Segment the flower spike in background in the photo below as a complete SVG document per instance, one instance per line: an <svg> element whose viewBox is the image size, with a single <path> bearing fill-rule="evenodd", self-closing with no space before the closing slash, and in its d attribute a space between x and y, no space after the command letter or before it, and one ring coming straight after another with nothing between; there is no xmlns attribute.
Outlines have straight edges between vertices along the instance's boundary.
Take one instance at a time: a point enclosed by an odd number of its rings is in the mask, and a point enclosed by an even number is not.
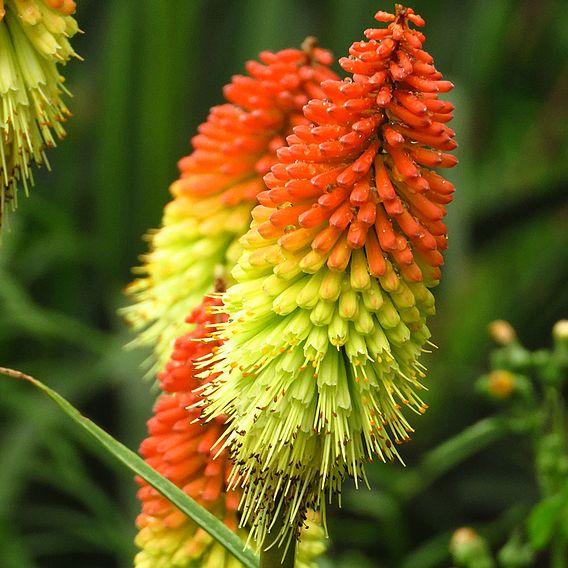
<svg viewBox="0 0 568 568"><path fill-rule="evenodd" d="M196 327L177 340L169 361L158 377L162 393L155 406L154 415L148 422L149 437L142 443L141 452L148 463L236 531L238 523L237 512L240 495L238 491L227 492L226 480L231 469L226 453L213 458L216 452L211 451L211 446L224 430L223 416L207 423L191 421L199 416L199 410L186 408L200 397L192 391L203 383L196 375L195 360L218 349L219 341L211 338L211 326L226 320L226 315L213 309L223 306L219 298L206 297L202 304L193 311L187 321ZM240 563L209 535L197 526L149 485L140 481L142 486L138 495L144 507L136 522L140 530L136 540L141 550L136 557L135 568L187 568L191 567L222 568L239 567ZM308 527L303 530L301 542L298 547L297 568L308 568L315 566L311 561L325 550L323 530L312 513ZM248 532L241 528L239 534L245 540Z"/></svg>
<svg viewBox="0 0 568 568"><path fill-rule="evenodd" d="M0 108L0 228L4 217L6 204L10 202L16 208L18 186L22 184L27 194L29 184L33 184L32 163L49 166L45 152L46 148L54 147L56 138L62 139L66 134L62 124L70 114L61 97L62 93L69 94L63 83L64 79L59 73L57 65L64 64L72 57L78 57L68 41L78 30L77 22L71 15L75 10L75 3L71 0L0 0L0 97L2 101Z"/></svg>
<svg viewBox="0 0 568 568"><path fill-rule="evenodd" d="M260 54L261 62L249 61L246 66L248 76L236 75L223 92L229 103L214 107L192 140L193 152L179 162L181 177L170 187L174 199L166 206L161 229L149 235L152 250L143 258L144 264L138 271L144 275L129 286L128 291L136 303L123 311L127 319L140 333L137 343L153 345L157 362L153 369L161 369L167 360L174 340L186 331L185 317L211 288L215 271L220 266L230 269L240 254L237 239L245 233L250 223L250 215L258 193L266 189L262 177L276 161L276 151L282 144L294 125L308 123L300 111L309 99L321 97L320 82L337 76L327 67L333 61L330 53L316 46L312 38L307 39L302 50L286 49L276 53L264 52Z"/></svg>
<svg viewBox="0 0 568 568"><path fill-rule="evenodd" d="M389 25L384 29L366 29L367 40L354 43L340 64L352 77L322 83L325 99L309 101L303 112L310 123L298 125L278 154L279 161L264 178L269 190L259 194L251 228L241 241L244 251L232 273L238 282L223 295L228 321L220 326L218 337L225 341L207 361L215 376L203 389L205 416L227 415L228 428L216 448L228 448L235 465L230 476L231 486L242 488L242 523L253 522L251 536L261 548L276 516L283 516L282 544L300 527L308 508L321 509L325 520L325 500L340 492L344 476L364 479L364 464L376 456L384 461L399 458L395 445L407 441L412 430L403 408L422 414L427 409L420 397L424 368L418 360L430 335L425 319L434 312L434 297L428 289L438 283L447 234L443 219L454 188L432 168L452 167L457 160L447 152L457 147L449 126L453 106L437 97L453 88L434 67L432 56L422 49L426 37L411 25L422 27L425 22L411 9L396 4L396 14L378 12L376 19Z"/></svg>

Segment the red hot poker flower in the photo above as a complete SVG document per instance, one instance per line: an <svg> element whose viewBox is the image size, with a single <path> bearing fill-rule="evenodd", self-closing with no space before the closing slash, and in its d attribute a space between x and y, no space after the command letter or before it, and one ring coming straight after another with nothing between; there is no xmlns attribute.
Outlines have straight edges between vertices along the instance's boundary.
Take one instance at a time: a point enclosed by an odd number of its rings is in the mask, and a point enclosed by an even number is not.
<svg viewBox="0 0 568 568"><path fill-rule="evenodd" d="M284 516L283 540L301 524L306 507L324 508L327 496L340 491L343 477L364 478L364 463L375 456L391 460L398 456L395 445L408 440L412 429L403 408L422 414L426 407L419 395L424 368L418 359L430 335L425 319L434 312L434 299L428 288L438 284L446 244L445 205L451 201L453 186L432 169L453 166L457 161L448 152L456 147L450 127L452 105L437 98L453 86L442 78L423 46L425 36L411 25L421 27L425 22L410 9L396 4L396 14L378 13L375 17L389 26L365 31L367 41L355 42L340 65L353 76L321 83L325 98L308 102L303 113L310 123L297 126L278 153L279 161L264 178L269 189L259 195L250 230L241 240L244 250L232 275L239 281L223 297L229 319L218 335L227 340L213 357L213 371L220 374L203 388L207 403L203 412L209 416L228 415L228 427L223 439L235 462L230 485L243 488L243 519L253 522L252 534L261 547L276 513Z"/></svg>
<svg viewBox="0 0 568 568"><path fill-rule="evenodd" d="M260 195L259 200L267 209L277 208L257 230L267 239L278 237L283 249L294 252L302 248L305 241L311 242L311 250L300 262L301 267L311 272L324 262L332 270L345 270L354 250L365 249L369 271L373 276L396 279L393 269L409 281L434 285L440 278L439 266L444 262L439 251L446 248L445 206L451 199L453 186L429 168L453 167L458 161L446 152L455 149L454 133L446 124L452 117L453 104L438 99L438 93L449 91L452 87L434 67L432 57L421 48L425 40L422 33L408 27L408 21L422 27L424 21L411 10L397 5L397 16L380 12L376 16L379 21L390 22L388 28L365 30L368 40L352 44L349 58L341 58L340 64L354 79L341 81L329 80L322 83L325 100L311 100L303 112L315 125L297 127L287 139L288 146L278 151L279 162L264 179L270 190Z"/></svg>
<svg viewBox="0 0 568 568"><path fill-rule="evenodd" d="M240 252L237 241L247 230L257 194L266 189L262 177L276 161L276 150L281 147L294 126L308 123L301 110L310 99L323 96L319 83L336 76L328 67L332 61L330 53L318 47L309 38L302 49L286 49L275 53L261 52L260 61L249 61L246 66L248 75L236 75L223 91L228 103L214 107L192 140L193 152L179 162L181 177L170 186L174 199L165 207L162 228L150 235L151 250L143 259L145 264L139 271L145 274L127 289L136 303L124 310L126 317L141 333L138 342L153 345L160 370L165 365L175 339L185 332L184 318L211 288L215 269L219 266L231 269Z"/></svg>
<svg viewBox="0 0 568 568"><path fill-rule="evenodd" d="M182 489L190 496L222 520L234 531L238 527L236 512L240 496L238 492L226 493L226 480L230 467L225 453L213 460L211 446L223 431L223 416L205 425L192 421L199 416L199 411L186 408L200 399L191 391L203 383L195 374L194 361L217 348L220 342L211 339L209 325L227 320L223 314L211 314L211 306L221 306L221 300L207 297L186 320L195 325L194 329L176 341L169 361L158 377L162 394L155 405L154 415L148 422L149 437L142 443L140 450L147 463ZM136 521L140 532L135 540L141 549L134 562L137 568L164 566L191 566L193 562L203 562L203 565L224 566L232 557L204 531L198 527L151 486L139 479L141 488L137 494L142 503L142 512Z"/></svg>

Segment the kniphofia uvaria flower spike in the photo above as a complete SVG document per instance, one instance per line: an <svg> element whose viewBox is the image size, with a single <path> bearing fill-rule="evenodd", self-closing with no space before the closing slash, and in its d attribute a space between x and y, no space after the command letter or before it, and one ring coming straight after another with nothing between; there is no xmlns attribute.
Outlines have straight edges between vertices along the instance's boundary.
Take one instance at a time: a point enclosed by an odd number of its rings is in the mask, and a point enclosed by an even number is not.
<svg viewBox="0 0 568 568"><path fill-rule="evenodd" d="M303 109L310 124L298 125L278 154L279 161L264 178L269 189L259 195L250 230L241 241L244 251L232 273L238 282L223 297L229 320L220 327L219 338L226 340L207 362L218 375L204 388L206 416L228 415L228 427L217 448L228 447L235 463L230 486L242 488L243 523L253 522L252 536L261 545L276 515L284 516L283 540L299 528L307 508L324 509L326 498L340 492L343 477L364 478L364 463L378 456L382 461L398 458L396 445L407 440L412 429L404 409L420 413L427 409L420 396L424 374L419 358L430 335L425 319L434 312L434 299L429 289L438 283L446 245L445 208L454 187L431 168L454 166L456 159L446 152L457 147L447 125L453 106L437 97L453 87L435 68L431 56L423 49L424 35L412 26L423 27L424 21L411 9L397 5L395 14L380 12L375 16L388 27L365 31L366 41L356 42L339 64L352 76L343 80L327 80L321 85L326 98L312 101Z"/></svg>
<svg viewBox="0 0 568 568"><path fill-rule="evenodd" d="M236 511L239 499L238 493L225 494L225 480L229 465L225 455L212 462L210 449L212 444L223 431L223 417L219 418L205 425L191 422L199 413L185 408L197 400L197 395L191 391L201 384L195 375L194 360L218 348L219 341L202 342L209 332L206 325L225 318L221 315L211 315L211 305L220 304L218 300L206 299L204 303L194 310L188 320L195 328L177 340L165 369L158 375L160 388L163 392L154 407L154 415L148 422L149 435L141 445L141 453L148 463L221 519L233 530L237 529ZM144 508L136 521L140 530L136 541L141 549L134 562L137 568L182 567L195 565L200 560L204 566L229 566L231 556L207 534L145 482L140 481L142 486L138 494Z"/></svg>
<svg viewBox="0 0 568 568"><path fill-rule="evenodd" d="M240 491L227 491L227 478L231 467L225 452L214 459L211 447L224 430L224 418L220 417L207 423L197 420L200 411L189 407L200 398L193 390L202 384L195 367L195 361L220 347L219 341L211 338L211 326L227 319L221 312L212 313L212 308L221 306L221 299L208 297L191 314L188 321L194 328L176 341L170 359L159 376L159 384L163 393L156 403L153 416L148 422L149 437L141 445L141 452L148 463L236 531L238 526L237 509L240 498ZM208 534L177 509L154 489L140 480L142 486L138 494L142 504L142 511L137 520L140 531L136 539L140 550L135 559L135 568L237 568L241 564ZM325 550L323 529L312 515L308 527L304 529L297 553L297 568L316 568L313 559ZM240 528L240 535L246 540L247 531Z"/></svg>
<svg viewBox="0 0 568 568"><path fill-rule="evenodd" d="M257 194L266 189L262 177L276 161L276 151L295 125L308 123L301 110L308 100L322 96L320 82L337 76L327 67L333 60L329 53L307 40L303 49L286 49L277 53L265 52L260 54L260 61L249 61L246 66L248 76L236 75L223 91L228 103L214 107L192 140L193 152L179 162L181 177L170 187L174 199L166 206L161 229L149 235L151 250L143 259L145 264L139 270L144 276L133 283L128 290L136 303L124 310L126 317L140 333L138 342L153 345L158 363L154 368L161 368L167 360L174 340L186 331L185 317L211 289L215 271L218 266L232 268L240 250L237 241L249 228L251 211L256 202Z"/></svg>
<svg viewBox="0 0 568 568"><path fill-rule="evenodd" d="M78 57L68 41L78 30L77 22L71 15L75 10L75 3L71 0L0 0L0 227L3 219L7 203L17 204L17 188L21 184L27 193L29 185L33 182L32 163L48 166L45 149L55 146L56 140L64 137L65 131L62 124L70 114L62 99L62 94L69 94L63 84L64 80L56 65L66 63L71 56Z"/></svg>

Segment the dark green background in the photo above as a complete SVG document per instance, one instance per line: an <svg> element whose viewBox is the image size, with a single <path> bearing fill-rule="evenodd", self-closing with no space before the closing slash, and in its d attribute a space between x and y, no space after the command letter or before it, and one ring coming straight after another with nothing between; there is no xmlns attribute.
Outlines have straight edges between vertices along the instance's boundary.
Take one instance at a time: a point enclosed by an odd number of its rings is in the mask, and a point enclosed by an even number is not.
<svg viewBox="0 0 568 568"><path fill-rule="evenodd" d="M374 24L374 11L393 7L385 1L342 0L79 0L77 18L84 33L72 42L86 62L71 62L64 71L74 96L67 140L49 154L53 173L38 172L33 195L12 215L0 249L0 365L15 367L43 379L132 448L140 442L154 395L141 379L142 352L121 349L131 337L115 312L125 301L121 291L131 277L128 271L147 248L141 237L147 228L158 226L169 183L177 177L176 161L189 152L189 139L212 105L222 102L221 87L261 50L298 46L306 35L315 35L339 57ZM457 108L452 126L457 131L459 166L448 175L458 188L447 218L451 238L432 331L439 349L427 359L430 412L414 421L417 431L414 441L402 449L410 469L426 451L495 409L473 392L473 381L485 368L490 344L485 325L497 317L511 321L530 348L549 345L551 324L568 314L567 204L568 164L568 12L561 0L437 0L411 3L427 22L427 45L439 69L457 86L449 96ZM133 552L134 482L82 440L56 408L24 386L1 380L0 385L0 567L129 567ZM347 494L342 511L332 512L332 566L408 568L448 567L447 541L454 528L474 522L489 527L494 546L502 543L511 521L504 512L535 500L529 444L510 437L482 452L404 504L393 497L401 467L373 464L370 475L376 491Z"/></svg>

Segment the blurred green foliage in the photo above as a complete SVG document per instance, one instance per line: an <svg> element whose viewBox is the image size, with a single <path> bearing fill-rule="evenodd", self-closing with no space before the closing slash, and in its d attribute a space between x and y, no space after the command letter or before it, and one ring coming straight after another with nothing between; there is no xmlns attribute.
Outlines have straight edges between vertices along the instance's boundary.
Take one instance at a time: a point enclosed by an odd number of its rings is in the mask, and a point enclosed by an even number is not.
<svg viewBox="0 0 568 568"><path fill-rule="evenodd" d="M465 524L480 526L492 544L503 546L511 528L533 506L539 492L531 477L531 448L511 429L498 429L489 417L481 422L482 438L477 454L437 452L436 446L495 410L474 392L473 381L485 368L488 349L487 322L498 317L511 321L529 348L548 345L551 325L568 313L568 191L568 13L562 0L438 0L434 2L410 2L427 21L427 47L445 76L457 85L450 97L457 109L453 127L457 132L459 165L449 176L458 188L448 216L450 239L443 283L437 291L438 314L432 321L437 351L427 359L430 412L413 422L418 427L413 442L402 448L408 466L375 464L369 471L373 492L347 490L330 523L332 542L328 567L422 568L450 566L448 540L454 529ZM147 248L140 235L159 223L169 183L177 177L176 160L190 151L188 141L210 106L222 102L221 87L261 50L298 46L307 34L316 36L339 57L373 22L374 11L393 7L383 0L114 0L107 2L79 0L77 17L85 34L73 40L85 63L72 62L64 71L74 96L67 140L49 154L53 172L38 172L33 193L10 218L0 249L0 363L40 377L132 448L142 439L154 396L139 367L146 353L122 349L131 336L115 313L126 301L120 292L131 277L129 270ZM6 568L130 566L132 553L135 483L103 462L51 405L20 385L0 380L0 565ZM435 476L428 473L428 461L450 460Z"/></svg>

